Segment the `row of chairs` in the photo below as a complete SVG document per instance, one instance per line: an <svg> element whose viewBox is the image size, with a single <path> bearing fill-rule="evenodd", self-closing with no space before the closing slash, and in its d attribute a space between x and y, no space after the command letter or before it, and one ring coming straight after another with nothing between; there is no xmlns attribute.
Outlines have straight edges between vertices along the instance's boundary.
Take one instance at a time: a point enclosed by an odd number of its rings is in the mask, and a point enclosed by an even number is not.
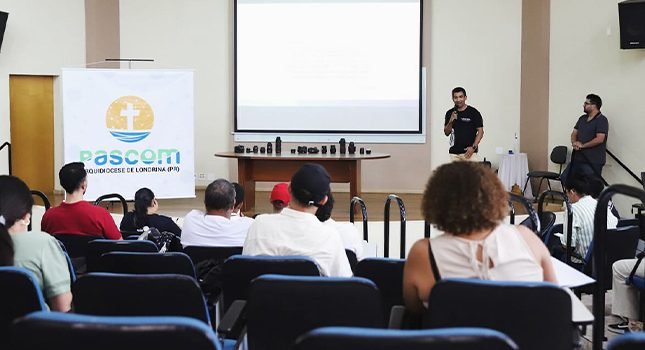
<svg viewBox="0 0 645 350"><path fill-rule="evenodd" d="M264 275L251 281L247 301L242 306L249 349L285 349L297 341L298 349L316 349L338 347L385 349L401 347L405 337L411 344L445 343L446 349L546 349L572 349L570 303L567 293L555 286L543 283L509 283L469 280L444 280L436 285L430 298L428 313L424 321L424 328L481 327L494 329L498 332L467 329L435 331L388 331L380 307L379 291L375 284L363 278L327 278L307 276ZM151 279L170 278L158 275L144 276L107 275L111 283L123 283L113 278L144 280L149 287L148 297L167 299L155 306L155 300L138 300L153 306L147 310L138 310L136 317L129 317L132 313L115 312L100 305L91 306L93 310L75 310L93 316L49 314L38 313L19 320L13 328L12 338L16 340L17 348L29 349L44 345L72 349L80 348L87 342L93 342L100 349L113 348L118 342L127 340L131 343L122 347L129 349L136 345L150 347L153 338L168 344L158 346L163 349L173 344L184 344L179 348L216 349L220 347L206 320L175 318L182 313L168 311L156 312L153 310L168 309L170 303L185 304L186 296L170 299L174 289L168 287L168 283L150 284ZM42 296L30 273L20 268L1 268L0 279L4 283L10 275L16 283L21 275L33 292L30 298L37 301L25 312L43 310ZM93 304L126 300L135 296L136 289L125 295L96 295ZM3 290L2 303L16 305L22 300L29 299L28 294ZM181 334L180 340L158 337L164 328ZM320 327L366 327L371 329L316 329ZM645 338L620 340L627 343L638 341L642 348ZM226 335L227 326L222 324L218 330ZM233 341L222 343L227 347L233 347ZM98 338L99 334L112 336ZM82 280L95 274L87 274ZM162 318L150 318L155 314Z"/></svg>

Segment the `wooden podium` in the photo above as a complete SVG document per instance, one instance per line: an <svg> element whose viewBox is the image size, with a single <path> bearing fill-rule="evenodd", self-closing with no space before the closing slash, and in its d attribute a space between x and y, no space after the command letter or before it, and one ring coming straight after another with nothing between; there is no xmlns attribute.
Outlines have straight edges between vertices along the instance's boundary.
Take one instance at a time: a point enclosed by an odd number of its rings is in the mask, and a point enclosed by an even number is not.
<svg viewBox="0 0 645 350"><path fill-rule="evenodd" d="M350 183L350 198L361 194L361 161L366 160L387 158L391 155L382 153L360 154L293 154L289 153L275 154L245 153L221 152L214 155L218 157L238 159L238 181L245 189L245 210L252 210L255 206L255 181L280 182L289 182L293 174L305 163L316 163L324 166L330 175L332 182Z"/></svg>

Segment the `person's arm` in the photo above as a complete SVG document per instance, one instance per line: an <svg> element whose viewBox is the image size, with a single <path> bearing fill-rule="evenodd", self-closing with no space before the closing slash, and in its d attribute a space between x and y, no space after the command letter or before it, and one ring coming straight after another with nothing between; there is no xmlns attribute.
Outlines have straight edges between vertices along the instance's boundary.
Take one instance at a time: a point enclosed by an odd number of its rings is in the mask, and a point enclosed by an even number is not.
<svg viewBox="0 0 645 350"><path fill-rule="evenodd" d="M61 294L48 298L48 304L52 311L67 312L71 310L72 293L68 291L68 292Z"/></svg>
<svg viewBox="0 0 645 350"><path fill-rule="evenodd" d="M477 127L477 133L475 139L472 146L466 148L466 150L465 157L468 159L473 155L478 148L478 146L480 142L483 137L484 131L483 132L483 127L479 127L478 129Z"/></svg>
<svg viewBox="0 0 645 350"><path fill-rule="evenodd" d="M451 116L446 115L446 119L444 127L444 132L445 136L449 136L451 134L453 127L454 122L457 120L458 112L454 111L449 115Z"/></svg>
<svg viewBox="0 0 645 350"><path fill-rule="evenodd" d="M575 150L579 150L583 144L579 141L578 140L577 134L578 135L577 123L576 126L573 130L571 134L571 142L572 146Z"/></svg>
<svg viewBox="0 0 645 350"><path fill-rule="evenodd" d="M72 295L71 292L71 282L70 267L62 249L57 240L51 236L45 234L46 243L41 251L40 261L39 265L42 272L43 293L51 309L55 311L68 312L71 308Z"/></svg>
<svg viewBox="0 0 645 350"><path fill-rule="evenodd" d="M436 282L431 268L428 252L429 239L421 239L416 242L410 250L404 267L403 284L403 295L406 307L410 312L419 313L423 312L425 308L423 303L428 301L430 291Z"/></svg>
<svg viewBox="0 0 645 350"><path fill-rule="evenodd" d="M537 262L539 263L543 270L543 281L557 283L557 280L554 268L551 261L551 256L547 248L534 232L522 225L517 226L517 228L531 250Z"/></svg>
<svg viewBox="0 0 645 350"><path fill-rule="evenodd" d="M607 134L601 133L597 133L595 137L591 140L585 143L581 143L579 147L581 149L590 148L601 144L605 141L606 135Z"/></svg>

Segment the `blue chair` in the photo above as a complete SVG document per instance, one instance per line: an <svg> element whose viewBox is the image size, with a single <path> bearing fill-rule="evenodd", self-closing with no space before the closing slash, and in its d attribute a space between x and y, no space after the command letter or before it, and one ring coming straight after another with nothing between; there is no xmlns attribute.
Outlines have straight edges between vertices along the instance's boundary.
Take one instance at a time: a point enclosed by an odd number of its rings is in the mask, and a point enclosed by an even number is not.
<svg viewBox="0 0 645 350"><path fill-rule="evenodd" d="M70 280L73 284L77 278L75 268L71 259L67 251L65 246L61 241L57 240L57 241L63 252L67 262L68 268L68 270L70 274Z"/></svg>
<svg viewBox="0 0 645 350"><path fill-rule="evenodd" d="M78 275L85 273L87 269L86 265L87 247L88 243L99 238L96 236L90 236L75 234L57 234L52 235L63 244L73 264L75 272Z"/></svg>
<svg viewBox="0 0 645 350"><path fill-rule="evenodd" d="M210 319L201 290L195 279L184 275L166 274L133 275L123 274L100 273L88 273L78 279L72 287L72 292L74 296L74 309L76 313L101 316L178 316L191 317L210 325Z"/></svg>
<svg viewBox="0 0 645 350"><path fill-rule="evenodd" d="M645 349L645 332L640 332L636 333L632 333L620 336L614 338L609 342L607 346L607 350L640 350Z"/></svg>
<svg viewBox="0 0 645 350"><path fill-rule="evenodd" d="M160 250L153 242L145 240L118 240L96 239L87 243L86 260L88 272L94 272L98 270L99 259L103 254L114 251L135 252L141 252L156 253Z"/></svg>
<svg viewBox="0 0 645 350"><path fill-rule="evenodd" d="M32 272L26 269L18 267L0 267L0 339L7 339L11 323L18 318L35 311L47 310L47 306L35 276Z"/></svg>
<svg viewBox="0 0 645 350"><path fill-rule="evenodd" d="M96 350L139 350L144 349L167 350L185 349L202 350L219 350L220 346L214 333L209 327L200 322L193 319L182 317L102 317L52 312L37 312L20 319L14 324L13 329L16 350L29 350L52 349L81 350L89 349Z"/></svg>
<svg viewBox="0 0 645 350"><path fill-rule="evenodd" d="M405 263L405 259L379 258L366 258L357 263L354 276L367 278L377 285L380 291L383 299L384 311L384 315L390 315L392 308L397 305L404 305L403 296L403 272Z"/></svg>
<svg viewBox="0 0 645 350"><path fill-rule="evenodd" d="M320 276L319 268L315 261L309 257L297 256L254 256L234 255L225 261L222 270L222 311L225 312L235 300L247 300L248 292L251 281L257 277L266 274L295 275L304 276Z"/></svg>
<svg viewBox="0 0 645 350"><path fill-rule="evenodd" d="M517 346L508 336L493 330L481 328L451 328L431 330L400 330L347 327L322 327L309 332L299 337L293 350L316 350L339 349L366 350L397 350L401 349L412 350L442 349L447 350L518 350Z"/></svg>
<svg viewBox="0 0 645 350"><path fill-rule="evenodd" d="M224 262L225 260L234 255L242 254L243 247L229 246L186 246L183 250L191 259L194 265L196 265L203 261L208 260L212 260Z"/></svg>
<svg viewBox="0 0 645 350"><path fill-rule="evenodd" d="M184 275L195 278L195 270L192 261L186 254L177 252L159 253L123 252L108 252L101 256L98 263L97 272L106 272L128 274L177 274Z"/></svg>
<svg viewBox="0 0 645 350"><path fill-rule="evenodd" d="M319 327L332 326L349 326L375 328L386 328L379 289L369 280L362 278L341 278L274 275L264 275L255 279L250 285L248 302L239 301L244 306L239 308L246 317L246 325L249 350L279 350L291 348L298 336ZM230 313L226 314L220 327L227 328L225 320ZM236 311L237 307L231 306L231 310Z"/></svg>
<svg viewBox="0 0 645 350"><path fill-rule="evenodd" d="M446 279L438 282L431 291L428 308L424 321L424 328L477 327L490 328L501 332L513 339L522 350L571 350L573 346L573 331L571 298L567 292L553 284L541 282L504 282L469 279Z"/></svg>

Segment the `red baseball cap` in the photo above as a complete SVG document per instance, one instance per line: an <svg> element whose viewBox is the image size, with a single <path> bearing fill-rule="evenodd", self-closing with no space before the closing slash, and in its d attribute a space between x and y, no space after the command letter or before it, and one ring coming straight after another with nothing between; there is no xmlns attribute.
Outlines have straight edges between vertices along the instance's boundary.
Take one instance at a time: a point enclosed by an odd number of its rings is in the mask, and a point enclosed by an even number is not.
<svg viewBox="0 0 645 350"><path fill-rule="evenodd" d="M270 202L272 203L275 201L281 201L286 205L289 203L290 199L290 195L288 189L288 184L286 183L277 183L273 188L270 197Z"/></svg>

